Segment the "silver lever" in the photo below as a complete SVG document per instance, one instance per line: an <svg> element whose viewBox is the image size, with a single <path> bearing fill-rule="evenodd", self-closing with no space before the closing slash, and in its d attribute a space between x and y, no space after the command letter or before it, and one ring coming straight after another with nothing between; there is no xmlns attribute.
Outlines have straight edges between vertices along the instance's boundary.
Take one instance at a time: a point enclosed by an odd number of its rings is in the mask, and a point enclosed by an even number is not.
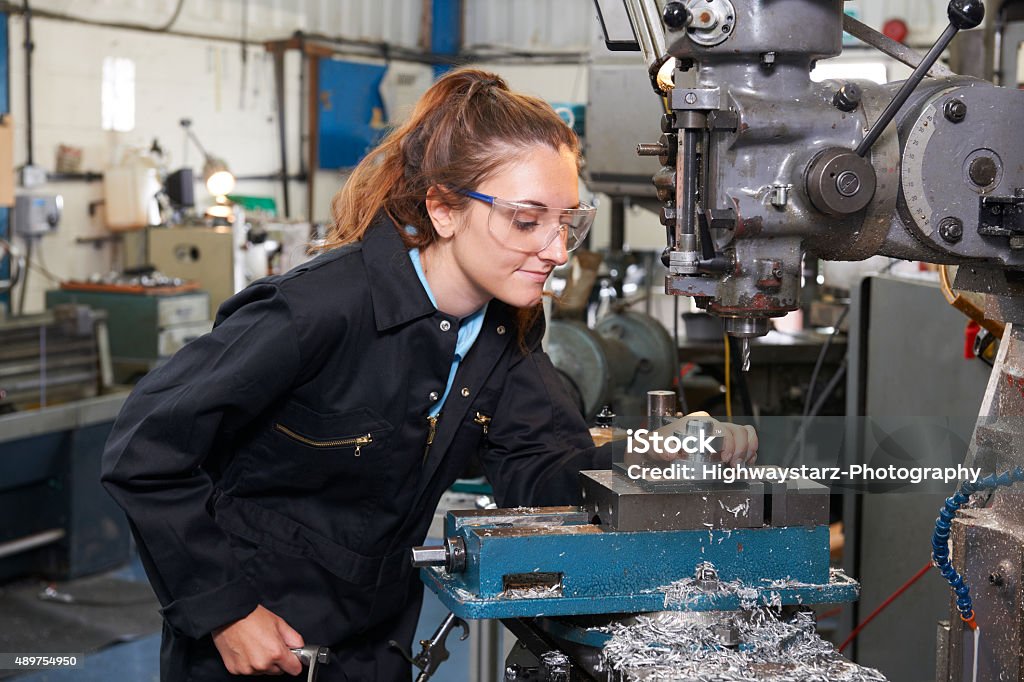
<svg viewBox="0 0 1024 682"><path fill-rule="evenodd" d="M327 665L330 663L330 651L328 647L313 645L308 645L300 648L291 648L290 651L299 658L304 667L308 667L307 682L315 682L317 670L318 666Z"/></svg>

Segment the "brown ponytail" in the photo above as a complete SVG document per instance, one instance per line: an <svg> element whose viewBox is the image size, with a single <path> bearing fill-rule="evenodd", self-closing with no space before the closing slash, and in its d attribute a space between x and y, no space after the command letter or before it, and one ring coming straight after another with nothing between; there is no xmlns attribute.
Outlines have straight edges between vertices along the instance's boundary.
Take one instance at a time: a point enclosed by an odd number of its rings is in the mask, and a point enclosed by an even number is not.
<svg viewBox="0 0 1024 682"><path fill-rule="evenodd" d="M481 70L463 69L448 73L437 81L420 99L407 122L392 132L358 164L332 202L333 223L324 246L329 249L360 240L380 211L386 211L399 226L411 225L417 228L417 235L400 232L408 246L424 248L437 239L424 204L427 190L434 186L474 189L504 164L516 160L517 154L536 144L546 145L557 151L564 147L579 156L579 143L576 136L547 103L537 98L512 92L501 77ZM469 200L464 196L448 193L447 197L453 208L462 209Z"/></svg>

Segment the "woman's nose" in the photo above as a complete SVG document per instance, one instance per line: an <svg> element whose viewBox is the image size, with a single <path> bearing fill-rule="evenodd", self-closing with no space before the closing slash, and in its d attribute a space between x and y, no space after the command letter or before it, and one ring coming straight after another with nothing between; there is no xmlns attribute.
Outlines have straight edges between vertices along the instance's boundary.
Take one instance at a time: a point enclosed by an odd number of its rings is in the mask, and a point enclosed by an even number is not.
<svg viewBox="0 0 1024 682"><path fill-rule="evenodd" d="M568 229L562 226L547 246L537 254L543 260L551 262L557 265L562 265L568 261L568 252L566 244L568 237Z"/></svg>

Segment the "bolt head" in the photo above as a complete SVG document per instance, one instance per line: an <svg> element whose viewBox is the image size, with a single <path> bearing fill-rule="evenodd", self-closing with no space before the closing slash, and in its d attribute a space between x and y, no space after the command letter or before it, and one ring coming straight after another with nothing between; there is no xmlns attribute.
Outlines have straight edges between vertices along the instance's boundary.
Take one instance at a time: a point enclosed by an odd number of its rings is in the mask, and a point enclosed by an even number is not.
<svg viewBox="0 0 1024 682"><path fill-rule="evenodd" d="M943 109L945 118L954 123L960 123L965 119L967 111L967 107L965 103L958 99L950 99L945 104Z"/></svg>
<svg viewBox="0 0 1024 682"><path fill-rule="evenodd" d="M957 243L963 238L963 223L958 219L954 217L947 217L940 222L939 229L939 234L942 239L948 243Z"/></svg>
<svg viewBox="0 0 1024 682"><path fill-rule="evenodd" d="M845 112L849 113L855 111L858 107L862 98L862 92L860 87L855 83L851 82L847 82L837 91L833 97L833 105Z"/></svg>
<svg viewBox="0 0 1024 682"><path fill-rule="evenodd" d="M852 197L860 190L861 182L860 178L855 171L847 170L840 173L836 179L836 188L841 195L845 197Z"/></svg>

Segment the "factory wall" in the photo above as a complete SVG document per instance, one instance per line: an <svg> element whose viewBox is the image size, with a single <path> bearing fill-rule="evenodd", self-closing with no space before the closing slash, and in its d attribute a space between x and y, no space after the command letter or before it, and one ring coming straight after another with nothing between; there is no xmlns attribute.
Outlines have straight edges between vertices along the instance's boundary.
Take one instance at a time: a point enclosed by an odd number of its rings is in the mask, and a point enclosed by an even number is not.
<svg viewBox="0 0 1024 682"><path fill-rule="evenodd" d="M155 138L168 154L170 171L189 164L196 174L196 204L207 205L212 201L201 181L202 158L195 146L187 143L178 120L190 117L195 133L210 152L225 159L236 175L266 175L280 170L272 58L258 40L286 38L297 29L415 48L421 27L419 0L379 2L296 2L277 0L249 2L247 21L247 63L244 75L241 44L88 25L36 16L32 19L34 162L53 173L59 144L82 148L82 171L103 172L132 148L148 149ZM66 208L59 232L41 238L33 258L56 277L80 279L121 267L126 254L130 263L138 260L136 253L125 254L119 242L79 243L79 238L108 236L102 206L90 217L88 204L103 198L102 182L51 182L32 191L62 194ZM39 0L31 7L103 21L158 25L168 20L176 3L172 0L79 0L75 2ZM102 70L104 57L127 57L135 63L135 129L127 133L101 130ZM240 38L242 19L240 2L185 2L172 30ZM18 168L27 161L25 92L24 19L19 14L10 16L10 90L15 129L14 165ZM289 173L299 172L301 60L295 51L285 55ZM328 219L330 198L343 179L336 171L319 171L314 220ZM30 274L25 312L42 310L44 291L56 285L35 269ZM247 181L239 183L236 193L274 197L283 206L279 182ZM307 217L304 186L291 184L292 217ZM127 240L128 250L137 251L141 240Z"/></svg>
<svg viewBox="0 0 1024 682"><path fill-rule="evenodd" d="M238 46L204 42L199 40L80 25L37 18L33 20L33 76L34 162L52 172L59 144L82 148L82 171L102 172L119 161L129 148L147 149L155 138L170 156L170 170L188 164L201 177L202 158L196 148L186 141L178 120L192 118L193 129L210 151L226 159L236 174L272 173L280 167L277 149L272 64L259 46L250 48L250 73L244 103L240 100L241 60ZM42 238L35 252L48 271L61 278L83 279L95 272L105 273L120 266L118 243L78 243L78 238L107 236L102 207L90 218L88 204L103 197L102 182L52 182L33 191L62 194L66 206L59 230ZM103 62L106 56L131 58L135 63L136 128L129 132L102 131L100 98ZM24 52L16 49L24 40L24 20L13 16L10 23L12 112L15 120L15 167L27 161ZM30 276L25 312L41 310L43 291L54 285L34 270ZM250 183L239 187L239 192L275 196L279 189L271 183ZM204 186L196 183L196 201L210 203ZM287 79L293 92L288 104L297 104L297 78ZM297 125L297 108L289 118L292 128ZM290 71L295 75L298 61L292 58Z"/></svg>
<svg viewBox="0 0 1024 682"><path fill-rule="evenodd" d="M57 147L62 144L83 148L82 170L100 172L117 163L128 148L148 148L155 138L169 155L168 169L189 165L195 169L197 203L211 202L200 180L202 160L196 148L187 144L178 120L192 118L194 131L211 152L224 158L237 175L264 175L280 169L272 60L259 41L286 37L297 29L367 41L383 41L401 48L416 48L424 31L421 1L249 0L245 14L247 57L243 73L242 48L238 43L86 25L36 16L33 21L34 162L53 172ZM597 28L591 0L465 0L464 49L502 59L479 64L503 74L514 87L557 102L587 102L587 64L508 63L517 54L532 51L570 55L586 50ZM74 181L49 184L36 190L63 194L66 211L59 231L42 239L36 257L55 277L82 279L139 260L117 242L80 243L79 238L107 236L101 206L92 217L87 207L102 197L102 183ZM176 8L176 0L37 0L32 7L102 21L128 22L153 26L166 22ZM100 97L104 57L127 57L135 62L135 129L127 133L101 130ZM940 31L945 20L945 3L905 1L887 4L855 0L846 4L866 22L879 27L888 17L900 16L912 27L911 42L926 44ZM242 37L243 2L185 3L173 26L175 31L236 38ZM24 19L16 14L10 20L10 92L16 129L14 156L16 168L27 161L25 123ZM286 55L286 116L290 173L299 171L301 64L297 52ZM664 233L653 214L636 208L627 212L627 241L632 248L661 249ZM344 179L335 171L319 171L316 176L316 201L311 218L328 220L330 197ZM55 285L37 271L31 273L25 311L41 310L44 290ZM238 193L274 197L281 207L281 188L278 182L246 181L239 184ZM291 184L292 217L308 217L303 184ZM607 243L607 211L602 211L595 229L595 245ZM425 66L407 65L413 71Z"/></svg>

